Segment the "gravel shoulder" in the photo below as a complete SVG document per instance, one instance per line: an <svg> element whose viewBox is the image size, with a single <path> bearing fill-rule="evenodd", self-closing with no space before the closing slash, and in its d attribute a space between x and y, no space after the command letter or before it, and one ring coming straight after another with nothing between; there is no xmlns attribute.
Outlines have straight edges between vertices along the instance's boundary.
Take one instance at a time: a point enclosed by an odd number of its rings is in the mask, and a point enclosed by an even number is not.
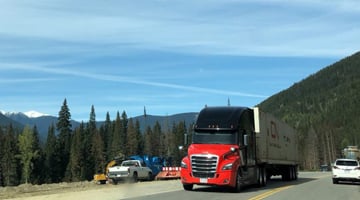
<svg viewBox="0 0 360 200"><path fill-rule="evenodd" d="M66 183L52 184L34 185L26 184L14 187L0 187L0 199L19 200L61 200L98 199L107 200L130 198L155 194L161 192L168 192L178 190L183 190L179 180L164 180L162 181L147 181L129 184L130 183L121 183L117 185L108 184L100 185L96 184L93 182L82 182Z"/></svg>

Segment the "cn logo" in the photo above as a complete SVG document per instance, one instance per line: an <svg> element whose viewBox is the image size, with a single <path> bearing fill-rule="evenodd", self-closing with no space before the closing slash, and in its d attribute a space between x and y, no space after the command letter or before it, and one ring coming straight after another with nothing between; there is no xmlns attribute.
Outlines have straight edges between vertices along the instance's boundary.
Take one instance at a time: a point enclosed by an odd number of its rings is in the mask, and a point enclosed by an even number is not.
<svg viewBox="0 0 360 200"><path fill-rule="evenodd" d="M277 126L275 122L271 121L270 123L271 127L270 133L272 138L275 139L279 139L279 136Z"/></svg>

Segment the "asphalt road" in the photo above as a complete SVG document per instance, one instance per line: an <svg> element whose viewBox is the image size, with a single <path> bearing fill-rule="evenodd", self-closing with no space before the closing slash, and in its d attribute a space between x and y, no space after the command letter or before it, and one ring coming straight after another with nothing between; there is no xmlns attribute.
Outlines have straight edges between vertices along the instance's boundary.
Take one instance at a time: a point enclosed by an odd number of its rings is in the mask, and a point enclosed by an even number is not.
<svg viewBox="0 0 360 200"><path fill-rule="evenodd" d="M266 187L261 188L253 187L248 187L239 193L233 193L227 189L214 187L202 186L194 186L194 191L187 191L183 190L180 180L171 180L146 182L142 182L131 184L124 184L113 185L109 184L76 191L63 191L53 194L48 194L16 198L14 199L29 200L90 200L94 199L111 200L117 200L121 199L132 200L157 200L161 199L182 200L236 200L240 199L257 200L265 199L268 200L346 200L356 200L360 199L360 183L350 183L332 184L331 172L299 172L299 180L287 182L281 181L280 177L276 177L269 181Z"/></svg>
<svg viewBox="0 0 360 200"><path fill-rule="evenodd" d="M130 200L134 199L141 200L143 199L150 200L166 199L179 200L189 199L194 200L198 199L201 200L224 200L241 199L258 200L262 199L273 200L314 200L324 200L322 199L331 200L355 200L360 199L360 184L348 183L343 183L335 185L332 182L330 172L300 172L298 181L284 182L281 179L276 177L269 181L267 186L263 188L250 187L246 188L240 193L232 193L225 189L213 187L195 186L194 191L186 191L182 190L135 197L126 199Z"/></svg>

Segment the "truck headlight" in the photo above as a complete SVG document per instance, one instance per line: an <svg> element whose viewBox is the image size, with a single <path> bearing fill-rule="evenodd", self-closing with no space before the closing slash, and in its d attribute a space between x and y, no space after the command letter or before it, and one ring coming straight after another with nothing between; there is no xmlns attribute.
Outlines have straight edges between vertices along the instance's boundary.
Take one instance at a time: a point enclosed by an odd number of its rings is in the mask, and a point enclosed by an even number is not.
<svg viewBox="0 0 360 200"><path fill-rule="evenodd" d="M229 163L229 164L224 165L222 169L223 170L231 170L233 165L233 163Z"/></svg>
<svg viewBox="0 0 360 200"><path fill-rule="evenodd" d="M182 161L181 162L181 168L187 169L188 168L186 163Z"/></svg>

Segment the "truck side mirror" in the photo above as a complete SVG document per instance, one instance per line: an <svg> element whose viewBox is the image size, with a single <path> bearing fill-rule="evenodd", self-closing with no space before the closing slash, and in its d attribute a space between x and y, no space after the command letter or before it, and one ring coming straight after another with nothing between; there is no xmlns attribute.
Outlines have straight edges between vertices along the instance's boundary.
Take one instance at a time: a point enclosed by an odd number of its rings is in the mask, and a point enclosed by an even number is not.
<svg viewBox="0 0 360 200"><path fill-rule="evenodd" d="M249 138L248 135L245 135L243 136L244 146L248 146L248 142Z"/></svg>

